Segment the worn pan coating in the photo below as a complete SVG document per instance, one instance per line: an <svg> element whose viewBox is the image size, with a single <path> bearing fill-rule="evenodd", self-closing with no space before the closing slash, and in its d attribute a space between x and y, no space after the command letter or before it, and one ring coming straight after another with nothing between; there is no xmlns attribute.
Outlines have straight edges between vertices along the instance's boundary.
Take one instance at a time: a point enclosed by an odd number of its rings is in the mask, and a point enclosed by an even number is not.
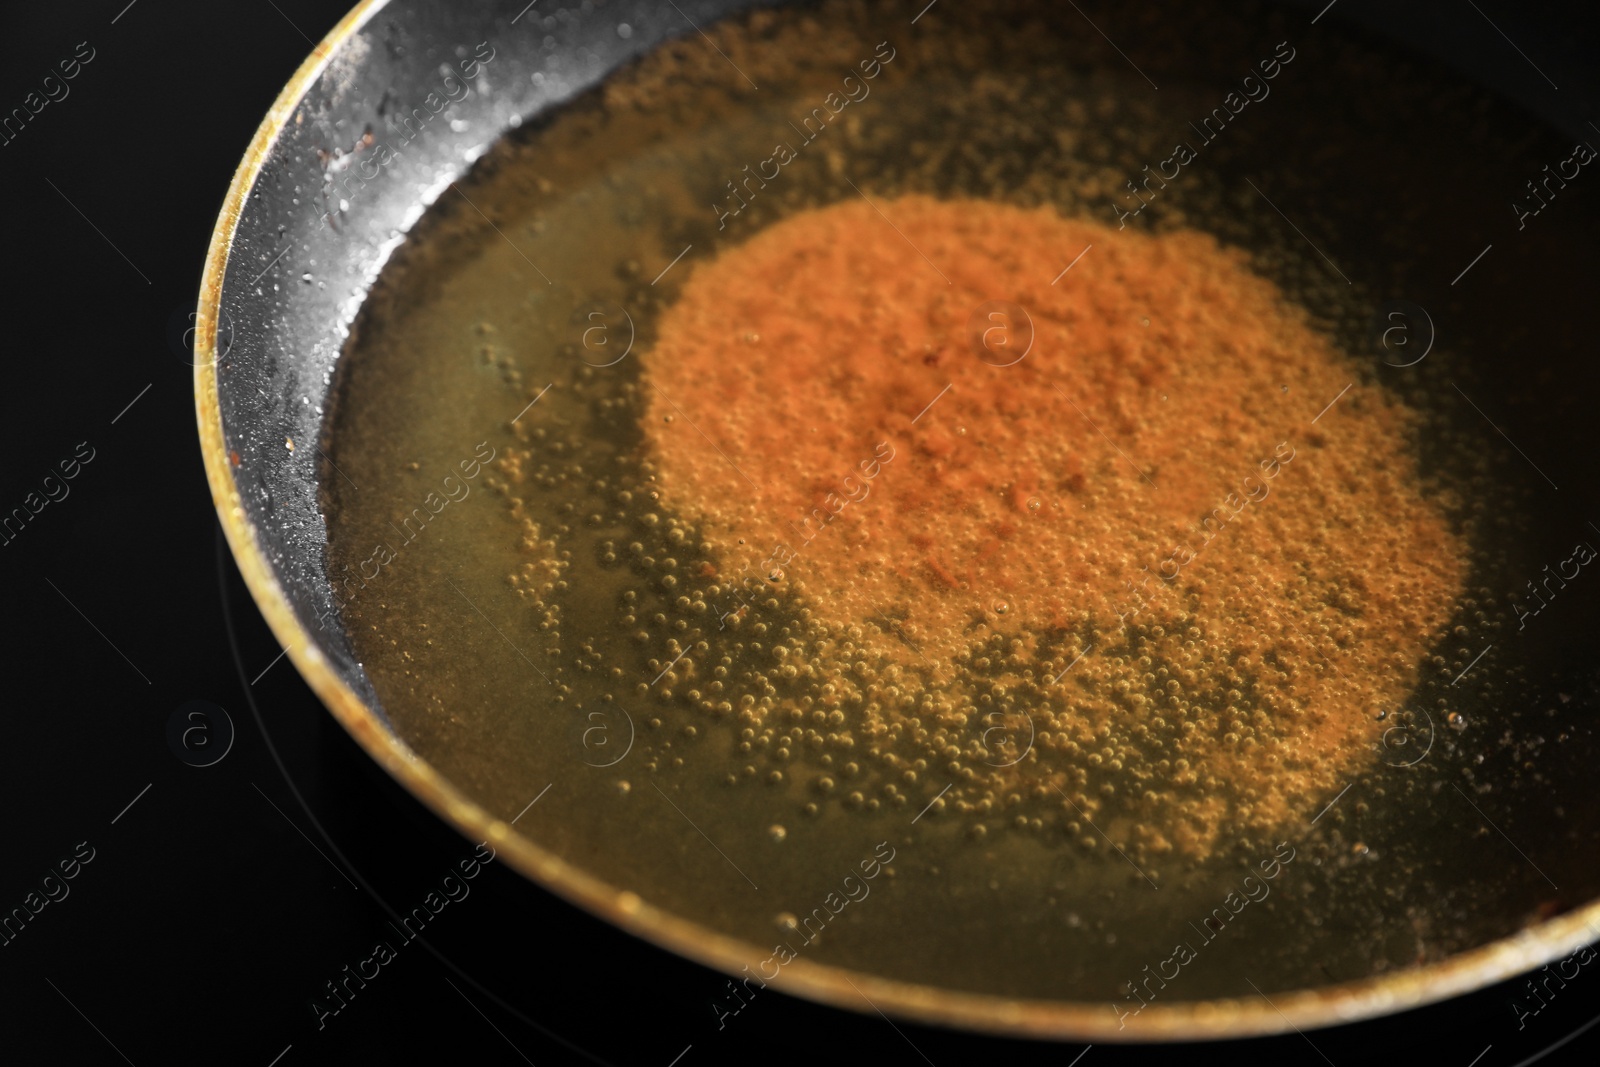
<svg viewBox="0 0 1600 1067"><path fill-rule="evenodd" d="M403 236L431 202L505 131L589 89L617 66L688 30L682 14L700 25L753 4L746 0L684 0L677 6L613 0L602 18L573 18L552 29L558 54L593 54L538 81L528 77L536 56L510 42L536 40L511 26L515 5L417 0L364 0L322 41L285 87L252 142L228 192L204 269L197 336L196 401L205 466L224 531L256 603L299 671L343 726L407 789L472 840L486 839L524 875L631 933L732 974L762 952L655 908L622 886L606 885L522 836L417 757L393 731L339 627L321 625L333 609L325 573L325 526L318 507L318 442L333 371L363 298ZM838 1006L860 1010L862 992L884 1009L908 1018L1009 1034L1093 1039L1241 1036L1320 1026L1401 1010L1484 986L1568 954L1600 928L1600 902L1590 902L1504 939L1422 968L1398 970L1374 979L1280 995L1270 1005L1257 998L1155 1004L1122 1034L1106 1005L984 997L901 983L798 959L785 973L787 990ZM323 156L333 130L353 145L391 92L408 99L437 80L440 61L452 60L435 42L503 41L494 61L495 93L467 96L435 131L390 164L386 180L364 188L362 210L335 227L325 220ZM624 39L614 29L624 21L633 31Z"/></svg>

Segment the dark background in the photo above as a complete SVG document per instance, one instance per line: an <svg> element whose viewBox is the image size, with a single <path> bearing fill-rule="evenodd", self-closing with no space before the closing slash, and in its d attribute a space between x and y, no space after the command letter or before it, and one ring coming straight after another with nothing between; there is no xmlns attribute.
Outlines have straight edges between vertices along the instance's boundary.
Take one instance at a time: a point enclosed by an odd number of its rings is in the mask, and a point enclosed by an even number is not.
<svg viewBox="0 0 1600 1067"><path fill-rule="evenodd" d="M724 978L616 932L494 864L471 882L471 897L451 905L321 1029L309 1003L382 940L400 944L386 923L437 886L471 847L374 768L313 698L262 624L222 546L198 453L188 351L195 291L218 208L245 146L282 85L344 11L343 0L91 0L91 3L10 5L0 20L0 114L8 111L86 40L96 56L0 155L0 510L13 508L86 441L95 456L0 554L6 680L0 689L0 910L17 908L59 862L92 849L66 897L44 907L0 952L0 1056L7 1063L332 1063L353 1056L439 1059L445 1063L745 1063L767 1055L838 1062L1181 1063L1190 1048L1015 1043L847 1014L766 992L721 1028L710 1006ZM1214 1045L1198 1051L1243 1062L1428 1062L1503 1067L1546 1053L1545 1063L1593 1062L1600 1033L1600 977L1589 967L1520 1031L1510 1005L1520 980L1430 1009L1329 1031ZM1497 0L1387 18L1488 59L1496 86L1531 106L1600 121L1593 103L1597 43L1580 5ZM233 744L213 766L186 766L168 740L168 721L207 722L212 753ZM188 721L178 709L193 699L226 712ZM1325 18L1362 13L1346 0Z"/></svg>

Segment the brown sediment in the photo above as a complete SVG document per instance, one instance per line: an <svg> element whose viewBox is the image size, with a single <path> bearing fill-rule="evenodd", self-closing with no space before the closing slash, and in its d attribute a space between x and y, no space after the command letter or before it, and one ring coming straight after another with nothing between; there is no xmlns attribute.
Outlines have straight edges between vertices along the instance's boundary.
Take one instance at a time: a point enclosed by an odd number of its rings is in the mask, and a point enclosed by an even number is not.
<svg viewBox="0 0 1600 1067"><path fill-rule="evenodd" d="M1223 832L1267 831L1311 810L1371 759L1384 712L1413 692L1421 662L1463 588L1467 548L1421 485L1407 439L1417 416L1362 381L1351 363L1235 251L1196 231L1147 235L992 202L909 197L803 211L694 269L648 357L646 430L663 504L697 522L719 558L719 607L735 627L750 596L789 598L808 612L809 630L782 653L806 693L745 707L746 733L786 728L781 712L821 711L855 751L922 795L925 784L956 783L940 807L1027 821L1045 809L1089 846L1095 830L1152 851L1206 855ZM1010 326L984 349L973 339L973 312L995 300L1025 310L1034 334L1026 356L1007 366L1027 340L1020 313L977 323Z"/></svg>

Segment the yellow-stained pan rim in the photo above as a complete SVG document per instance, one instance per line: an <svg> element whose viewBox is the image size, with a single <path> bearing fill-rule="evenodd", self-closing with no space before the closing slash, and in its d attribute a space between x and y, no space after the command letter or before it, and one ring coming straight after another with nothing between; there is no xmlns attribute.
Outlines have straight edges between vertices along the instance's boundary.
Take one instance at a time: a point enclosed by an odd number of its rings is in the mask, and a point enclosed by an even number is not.
<svg viewBox="0 0 1600 1067"><path fill-rule="evenodd" d="M636 894L604 883L552 854L479 806L404 744L333 668L297 617L241 504L222 423L216 350L218 311L238 219L275 140L334 55L390 0L362 0L317 46L288 82L259 126L231 183L209 245L198 302L195 384L197 419L205 469L221 525L247 587L272 631L306 682L359 744L411 793L472 841L487 840L514 869L580 907L656 945L733 975L770 955L764 948L719 934L649 905ZM799 959L786 966L773 988L856 1012L879 1010L921 1022L1020 1037L1097 1041L1237 1038L1329 1026L1397 1012L1479 989L1570 954L1593 940L1600 927L1599 900L1443 962L1354 982L1272 996L1149 1004L1124 1028L1112 1003L1013 999L964 993L898 981Z"/></svg>

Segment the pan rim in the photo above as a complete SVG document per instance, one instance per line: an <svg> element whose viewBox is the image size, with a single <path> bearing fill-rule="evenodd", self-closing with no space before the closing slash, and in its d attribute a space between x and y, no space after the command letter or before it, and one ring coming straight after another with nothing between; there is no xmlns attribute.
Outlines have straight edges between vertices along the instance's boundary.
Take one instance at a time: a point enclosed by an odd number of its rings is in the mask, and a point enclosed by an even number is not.
<svg viewBox="0 0 1600 1067"><path fill-rule="evenodd" d="M216 349L218 316L237 224L275 144L306 95L353 36L394 0L361 0L317 45L285 85L256 131L231 183L211 237L201 282L195 329L195 400L202 457L219 522L251 596L296 669L342 727L401 786L470 840L489 842L517 872L576 906L658 947L733 976L767 954L755 944L723 935L648 904L636 893L610 885L557 857L478 805L402 741L335 670L295 612L242 505L223 425ZM1419 968L1407 968L1356 981L1265 996L1208 999L1149 1005L1126 1027L1105 1002L1020 999L916 984L798 958L786 967L774 988L830 1006L866 1014L880 1008L907 1020L1010 1037L1079 1041L1179 1041L1253 1037L1349 1023L1435 1003L1482 988L1552 962L1590 943L1600 929L1600 899L1486 944Z"/></svg>

